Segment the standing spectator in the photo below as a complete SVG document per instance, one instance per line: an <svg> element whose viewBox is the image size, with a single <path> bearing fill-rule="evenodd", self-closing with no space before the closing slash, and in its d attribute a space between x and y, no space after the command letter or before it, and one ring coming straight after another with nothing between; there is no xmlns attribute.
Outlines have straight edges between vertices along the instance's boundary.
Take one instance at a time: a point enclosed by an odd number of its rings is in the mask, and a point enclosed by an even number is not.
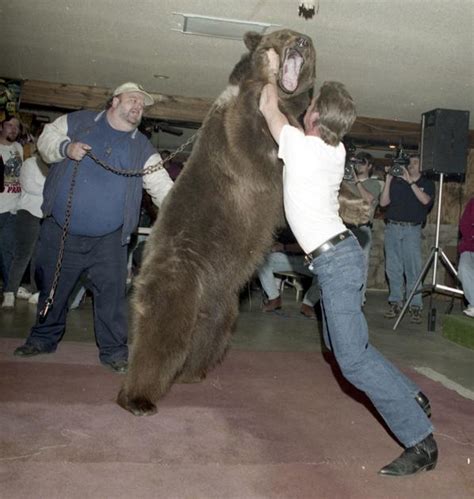
<svg viewBox="0 0 474 499"><path fill-rule="evenodd" d="M432 206L435 194L435 187L433 181L421 175L419 156L415 155L410 157L408 166L404 169L401 177L393 177L389 172L380 198L380 207L387 207L385 214L386 224L384 235L385 266L389 287L389 308L383 317L394 318L399 314L403 306L404 299L414 287L422 268L421 241L422 228L429 210ZM411 323L421 323L422 298L421 293L417 293L413 296L409 309Z"/></svg>
<svg viewBox="0 0 474 499"><path fill-rule="evenodd" d="M321 294L325 345L331 349L345 378L368 396L392 432L406 448L401 455L378 472L383 475L402 476L436 468L438 454L437 445L432 434L433 428L428 418L430 411L428 399L418 391L416 385L399 371L370 344L367 324L361 306L361 294L364 275L364 257L359 244L351 232L347 230L339 216L338 192L344 174L345 150L341 140L351 127L355 119L355 108L352 98L343 85L337 82L325 82L304 115L304 131L290 125L287 118L279 109L276 78L280 57L270 48L267 52L269 60L269 83L263 88L260 100L260 109L278 146L278 156L284 161L283 176L284 207L288 222L299 243L308 256L309 268L318 278Z"/></svg>
<svg viewBox="0 0 474 499"><path fill-rule="evenodd" d="M43 201L43 188L47 173L47 167L38 154L34 154L23 163L20 176L21 194L16 217L15 230L15 254L12 261L8 277L8 283L4 291L4 300L3 307L13 307L15 303L15 298L20 286L22 278L29 263L31 262L31 268L34 269L34 263L32 259L39 233L42 216L41 206ZM32 270L30 279L33 293L37 293ZM26 293L22 287L23 298L30 298Z"/></svg>
<svg viewBox="0 0 474 499"><path fill-rule="evenodd" d="M461 237L458 248L460 255L458 269L458 276L463 286L464 294L466 300L468 304L467 308L462 312L469 317L474 317L474 197L471 197L465 208L461 217L459 226Z"/></svg>
<svg viewBox="0 0 474 499"><path fill-rule="evenodd" d="M349 225L348 226L356 237L363 250L366 261L366 271L363 292L363 304L366 300L366 293L368 272L372 242L372 230L375 211L378 205L381 189L381 184L377 179L371 178L373 166L373 158L371 154L366 152L359 152L355 157L356 163L352 188L357 191L360 197L366 200L370 205L370 218L367 223L355 226Z"/></svg>
<svg viewBox="0 0 474 499"><path fill-rule="evenodd" d="M15 249L14 247L15 235L15 219L21 192L20 179L20 175L23 158L23 151L21 146L17 141L20 131L20 123L17 117L7 117L0 125L0 153L4 166L3 190L0 194L0 270L3 283L4 292L8 285L8 275ZM3 301L2 306L13 306L10 294Z"/></svg>
<svg viewBox="0 0 474 499"><path fill-rule="evenodd" d="M38 149L45 161L51 164L43 191L44 199L42 208L45 218L41 226L36 259L36 276L40 293L38 310L42 310L52 286L65 218L73 169L76 162L80 162L72 202L72 211L68 235L65 243L62 268L53 304L43 323L37 320L24 344L15 350L15 355L25 357L54 352L65 331L68 299L82 272L86 272L94 298L94 327L101 363L116 372L125 373L128 364L126 283L127 275L127 248L131 234L138 223L143 186L149 192L155 204L160 205L173 184L164 168L143 177L117 175L97 165L87 153L91 150L96 157L110 165L123 169L136 170L158 163L161 158L148 140L138 129L145 106L153 105L153 98L136 83L125 83L116 88L104 112L80 111L59 117L53 124L46 125L38 141Z"/></svg>

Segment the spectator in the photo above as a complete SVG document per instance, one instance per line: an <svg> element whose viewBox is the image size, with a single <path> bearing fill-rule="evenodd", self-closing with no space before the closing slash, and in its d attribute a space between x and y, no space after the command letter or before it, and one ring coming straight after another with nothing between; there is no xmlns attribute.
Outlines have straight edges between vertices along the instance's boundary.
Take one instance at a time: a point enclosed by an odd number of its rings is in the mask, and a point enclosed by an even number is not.
<svg viewBox="0 0 474 499"><path fill-rule="evenodd" d="M464 294L466 300L468 304L467 308L462 312L469 317L474 317L474 197L471 197L465 208L461 217L459 226L461 237L458 248L460 255L458 269L458 276L463 286Z"/></svg>
<svg viewBox="0 0 474 499"><path fill-rule="evenodd" d="M42 208L45 218L41 226L36 263L37 283L40 291L38 307L42 311L54 280L56 263L60 247L74 164L80 161L72 202L73 206L60 277L53 304L43 323L37 320L24 344L15 350L15 355L25 357L54 352L65 331L68 299L82 272L86 271L94 298L94 327L101 363L116 372L125 373L128 365L126 284L127 274L127 248L131 235L138 223L143 186L147 189L156 205L161 203L172 186L172 182L164 168L143 177L117 175L99 166L87 154L91 149L96 157L113 166L134 171L159 162L161 158L146 137L137 130L145 107L153 104L153 98L136 83L125 83L116 88L104 112L80 111L59 117L53 124L46 125L38 141L38 148L44 160L51 164L43 192L44 200Z"/></svg>
<svg viewBox="0 0 474 499"><path fill-rule="evenodd" d="M360 152L355 156L356 162L352 187L358 194L370 204L370 219L367 223L355 226L351 225L347 226L353 233L356 237L363 250L366 261L366 269L363 293L363 304L366 300L366 294L368 271L370 259L370 252L372 244L372 230L375 211L378 205L381 189L381 184L377 179L371 178L373 166L373 158L371 154L366 152Z"/></svg>
<svg viewBox="0 0 474 499"><path fill-rule="evenodd" d="M29 263L31 263L30 279L33 293L37 294L33 274L34 264L32 258L39 234L42 217L41 207L43 200L43 188L47 172L47 167L38 154L34 154L23 163L20 176L21 194L16 217L15 230L15 254L10 267L7 286L5 287L3 307L13 307L15 303L15 298L19 290L22 278ZM21 288L22 298L30 298L32 293L26 294L25 289Z"/></svg>
<svg viewBox="0 0 474 499"><path fill-rule="evenodd" d="M3 189L0 193L0 269L4 293L8 285L8 275L15 250L14 246L15 242L15 219L21 194L20 175L23 158L23 151L21 146L17 141L20 131L20 123L18 118L11 116L3 120L0 125L0 154L4 167ZM11 294L3 299L2 306L14 306L11 302Z"/></svg>
<svg viewBox="0 0 474 499"><path fill-rule="evenodd" d="M408 166L402 169L402 176L395 177L388 173L380 199L380 207L387 207L385 213L386 223L384 235L385 263L385 268L389 286L389 308L383 317L394 318L399 314L403 306L404 299L413 289L422 270L421 239L422 229L435 195L435 189L433 181L421 175L419 156L415 155L410 158ZM421 323L422 297L420 293L415 293L410 304L409 311L412 323Z"/></svg>
<svg viewBox="0 0 474 499"><path fill-rule="evenodd" d="M271 312L282 308L282 299L275 278L275 273L282 272L294 272L312 278L312 284L305 294L300 309L301 314L311 319L316 319L316 315L314 307L319 299L319 291L317 279L308 269L304 260L304 253L289 228L279 234L277 241L274 245L271 252L267 255L264 262L259 268L258 273L259 280L267 298L263 305L263 311Z"/></svg>

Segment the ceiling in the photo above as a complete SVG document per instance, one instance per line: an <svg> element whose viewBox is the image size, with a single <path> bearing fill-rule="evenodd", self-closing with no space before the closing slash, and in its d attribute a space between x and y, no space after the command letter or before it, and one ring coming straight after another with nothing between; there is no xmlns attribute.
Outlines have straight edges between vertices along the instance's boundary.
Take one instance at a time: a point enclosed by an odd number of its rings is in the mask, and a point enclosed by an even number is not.
<svg viewBox="0 0 474 499"><path fill-rule="evenodd" d="M245 49L242 41L190 35L180 33L182 18L177 12L267 23L300 31L312 37L317 51L317 86L325 80L338 80L344 82L355 99L359 116L420 123L421 113L437 108L470 110L470 129L474 129L474 0L316 0L316 16L307 20L298 16L298 0L16 0L0 5L0 76L4 77L113 88L126 80L139 82L150 92L170 95L214 99L226 86L229 73ZM169 79L160 79L155 75L167 75Z"/></svg>

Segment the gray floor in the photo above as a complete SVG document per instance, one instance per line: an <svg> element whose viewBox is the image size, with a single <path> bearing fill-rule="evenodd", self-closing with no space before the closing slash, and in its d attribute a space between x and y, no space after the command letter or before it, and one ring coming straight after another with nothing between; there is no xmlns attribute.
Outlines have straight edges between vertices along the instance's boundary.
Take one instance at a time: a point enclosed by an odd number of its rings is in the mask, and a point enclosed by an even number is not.
<svg viewBox="0 0 474 499"><path fill-rule="evenodd" d="M444 338L441 333L443 317L449 306L450 302L448 298L441 295L433 295L433 302L437 309L436 332L428 332L426 312L422 324L416 325L410 323L408 317L403 318L397 329L393 330L394 320L383 319L383 315L386 305L386 292L369 291L364 309L369 326L371 342L386 356L400 366L412 367L466 397L474 400L474 350L463 347ZM284 293L284 305L282 310L270 313L261 312L261 296L259 291L255 290L249 295L243 295L240 314L233 342L233 348L267 351L322 351L320 323L306 318L299 313L299 304L295 299L295 292L289 287ZM0 337L19 338L19 345L26 336L35 318L36 307L23 300L18 300L14 309L0 309ZM66 333L62 341L94 342L92 317L92 300L88 296L78 309L69 312ZM456 299L451 314L461 314L462 308L460 301ZM425 298L425 311L428 307L429 298ZM474 318L472 321L474 335Z"/></svg>

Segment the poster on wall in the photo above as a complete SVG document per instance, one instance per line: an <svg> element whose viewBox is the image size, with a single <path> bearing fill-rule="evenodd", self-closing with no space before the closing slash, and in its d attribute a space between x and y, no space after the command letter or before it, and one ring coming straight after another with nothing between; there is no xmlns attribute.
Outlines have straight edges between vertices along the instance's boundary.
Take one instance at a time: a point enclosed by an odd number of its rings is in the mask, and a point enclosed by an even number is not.
<svg viewBox="0 0 474 499"><path fill-rule="evenodd" d="M19 109L21 90L21 80L17 80L0 77L0 121L4 120L7 115L18 115Z"/></svg>

